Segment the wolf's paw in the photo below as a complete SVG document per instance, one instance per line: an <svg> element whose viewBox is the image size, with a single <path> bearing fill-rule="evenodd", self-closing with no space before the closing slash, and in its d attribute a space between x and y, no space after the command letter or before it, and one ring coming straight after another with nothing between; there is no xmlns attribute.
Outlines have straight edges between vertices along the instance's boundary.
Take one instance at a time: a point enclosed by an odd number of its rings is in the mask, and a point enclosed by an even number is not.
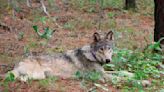
<svg viewBox="0 0 164 92"><path fill-rule="evenodd" d="M103 75L105 82L107 82L112 81L114 77L112 74L104 74L104 77Z"/></svg>
<svg viewBox="0 0 164 92"><path fill-rule="evenodd" d="M19 79L24 82L26 82L31 79L27 76L20 76Z"/></svg>

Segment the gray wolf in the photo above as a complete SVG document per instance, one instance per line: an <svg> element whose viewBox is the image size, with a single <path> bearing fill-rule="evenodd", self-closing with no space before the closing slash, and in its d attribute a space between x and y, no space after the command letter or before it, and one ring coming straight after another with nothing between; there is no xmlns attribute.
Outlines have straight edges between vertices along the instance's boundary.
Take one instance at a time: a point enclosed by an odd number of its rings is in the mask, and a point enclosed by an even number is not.
<svg viewBox="0 0 164 92"><path fill-rule="evenodd" d="M43 79L50 76L58 76L64 78L70 78L78 71L83 71L94 70L102 72L104 72L104 70L102 66L103 64L111 62L112 58L113 49L113 33L114 32L110 31L103 37L98 33L97 32L93 34L93 42L80 48L73 50L66 51L65 53L62 53L50 55L32 56L29 57L18 63L11 72L12 74L13 72L14 76L22 81L26 81L29 79L35 79L33 80Z"/></svg>

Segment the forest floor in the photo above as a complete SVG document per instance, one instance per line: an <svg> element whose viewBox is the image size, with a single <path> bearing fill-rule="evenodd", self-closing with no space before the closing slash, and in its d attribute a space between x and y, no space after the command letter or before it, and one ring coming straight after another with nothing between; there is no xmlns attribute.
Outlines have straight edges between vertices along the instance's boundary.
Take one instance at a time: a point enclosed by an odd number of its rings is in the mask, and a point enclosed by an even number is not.
<svg viewBox="0 0 164 92"><path fill-rule="evenodd" d="M0 9L0 65L4 64L8 64L12 66L14 64L18 62L28 54L38 54L59 52L63 52L67 50L78 48L86 44L92 43L92 34L97 31L104 33L108 32L109 30L113 30L115 34L115 43L118 48L126 48L134 50L135 49L143 50L147 45L153 43L153 35L154 23L153 16L151 15L140 14L139 12L122 10L123 9L111 8L107 8L103 10L103 15L96 12L88 12L84 9L85 10L77 10L73 8L69 8L66 11L63 5L59 0L56 0L59 10L50 12L51 18L47 17L41 10L37 9L37 3L33 3L35 7L29 8L25 5L21 5L21 11L15 13L15 16L12 15L12 9L8 8ZM8 84L8 91L15 92L85 92L90 89L94 87L94 83L91 82L86 84L79 80L65 79L59 78L48 86L44 85L44 81L42 82L33 81L28 83L24 83L19 81L13 82ZM49 40L39 38L35 32L32 27L33 25L37 25L41 31L43 28L48 27L55 30L52 36ZM106 84L100 83L113 92L119 92L120 90L118 86L114 86L110 83ZM6 68L0 67L0 75L5 73L9 70ZM100 88L98 88L97 92L106 92ZM6 88L0 87L0 92ZM2 79L0 81L3 81L3 77ZM4 24L5 26L1 25ZM99 16L102 15L102 17Z"/></svg>

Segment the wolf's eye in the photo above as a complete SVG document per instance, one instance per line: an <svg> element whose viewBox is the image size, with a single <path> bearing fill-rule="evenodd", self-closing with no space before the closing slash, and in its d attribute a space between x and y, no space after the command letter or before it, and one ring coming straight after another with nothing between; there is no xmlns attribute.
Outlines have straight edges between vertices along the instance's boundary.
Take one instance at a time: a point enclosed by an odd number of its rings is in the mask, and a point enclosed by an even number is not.
<svg viewBox="0 0 164 92"><path fill-rule="evenodd" d="M99 49L102 51L105 49L102 47Z"/></svg>
<svg viewBox="0 0 164 92"><path fill-rule="evenodd" d="M111 47L109 46L107 46L107 49L111 49Z"/></svg>

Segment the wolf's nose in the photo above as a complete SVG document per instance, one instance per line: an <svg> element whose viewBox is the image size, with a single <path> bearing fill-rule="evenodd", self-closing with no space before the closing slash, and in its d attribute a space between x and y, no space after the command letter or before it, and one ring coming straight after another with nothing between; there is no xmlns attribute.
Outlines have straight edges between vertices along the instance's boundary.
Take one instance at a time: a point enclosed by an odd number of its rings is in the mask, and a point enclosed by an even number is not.
<svg viewBox="0 0 164 92"><path fill-rule="evenodd" d="M106 59L106 63L110 63L110 59Z"/></svg>

